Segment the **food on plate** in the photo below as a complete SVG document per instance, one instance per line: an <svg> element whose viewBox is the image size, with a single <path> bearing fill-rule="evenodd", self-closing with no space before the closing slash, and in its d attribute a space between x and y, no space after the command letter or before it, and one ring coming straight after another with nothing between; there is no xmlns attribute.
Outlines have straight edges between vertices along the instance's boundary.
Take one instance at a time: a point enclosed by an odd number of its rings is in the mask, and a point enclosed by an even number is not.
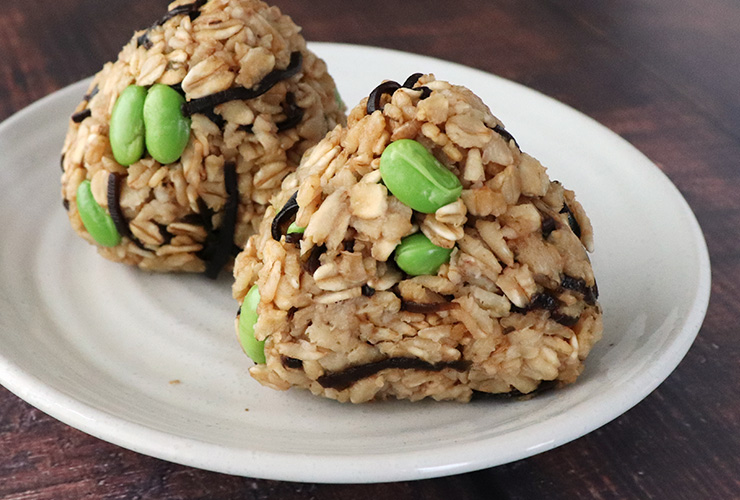
<svg viewBox="0 0 740 500"><path fill-rule="evenodd" d="M276 389L305 388L317 395L355 403L388 398L468 401L477 394L521 395L574 382L584 368L584 361L602 332L602 316L594 274L587 253L593 246L593 227L573 192L549 178L539 161L522 151L516 140L473 91L417 73L403 83L383 82L350 113L347 127L338 126L305 155L297 171L286 178L258 230L235 260L233 294L242 305L236 328L244 350L255 362L249 373L262 384Z"/></svg>
<svg viewBox="0 0 740 500"><path fill-rule="evenodd" d="M296 168L304 152L338 124L345 122L344 110L325 63L309 50L298 26L278 9L256 0L173 1L164 16L150 27L136 33L114 62L106 64L93 80L87 93L72 116L62 154L62 196L73 228L106 258L154 271L205 272L214 278L233 258L259 224L270 198L278 192L283 178Z"/></svg>

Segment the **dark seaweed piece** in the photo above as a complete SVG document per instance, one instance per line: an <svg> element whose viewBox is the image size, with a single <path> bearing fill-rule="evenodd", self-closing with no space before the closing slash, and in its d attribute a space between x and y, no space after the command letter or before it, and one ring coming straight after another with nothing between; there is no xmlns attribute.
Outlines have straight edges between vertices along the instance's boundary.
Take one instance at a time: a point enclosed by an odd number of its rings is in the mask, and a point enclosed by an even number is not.
<svg viewBox="0 0 740 500"><path fill-rule="evenodd" d="M63 153L60 158L60 165L62 173L64 173L65 170L64 167L65 154Z"/></svg>
<svg viewBox="0 0 740 500"><path fill-rule="evenodd" d="M286 356L282 356L281 361L284 367L290 369L303 369L303 361L299 359Z"/></svg>
<svg viewBox="0 0 740 500"><path fill-rule="evenodd" d="M192 213L184 216L180 222L197 225L201 225L205 230L207 235L206 239L203 243L203 248L195 255L205 262L209 261L215 253L217 244L217 233L213 227L213 219L214 211L210 209L202 198L198 198L197 203L198 209L198 213Z"/></svg>
<svg viewBox="0 0 740 500"><path fill-rule="evenodd" d="M571 229L575 235L579 238L581 237L581 229L573 213L570 209L566 203L560 211L560 213L566 213L568 218L568 222Z"/></svg>
<svg viewBox="0 0 740 500"><path fill-rule="evenodd" d="M372 297L376 292L376 290L372 287L367 284L363 284L361 289L362 295L366 297Z"/></svg>
<svg viewBox="0 0 740 500"><path fill-rule="evenodd" d="M307 260L302 265L303 269L312 276L315 272L320 266L320 257L326 250L326 246L322 244L323 245L318 246L314 246L311 251Z"/></svg>
<svg viewBox="0 0 740 500"><path fill-rule="evenodd" d="M285 120L280 122L276 124L279 132L285 131L294 128L299 124L300 124L304 116L304 112L302 108L296 108L296 112Z"/></svg>
<svg viewBox="0 0 740 500"><path fill-rule="evenodd" d="M452 309L458 307L457 303L451 302L427 303L422 303L411 301L406 301L402 299L401 304L401 310L407 311L413 313L428 314Z"/></svg>
<svg viewBox="0 0 740 500"><path fill-rule="evenodd" d="M196 225L201 225L205 230L207 235L206 239L203 243L203 248L195 255L205 262L209 262L215 253L218 242L217 232L213 229L213 220L214 212L205 202L202 198L197 198L198 213L194 213L188 214L181 219L181 222Z"/></svg>
<svg viewBox="0 0 740 500"><path fill-rule="evenodd" d="M215 213L207 204L204 199L198 197L197 203L198 209L202 219L204 228L211 233L213 230L213 217Z"/></svg>
<svg viewBox="0 0 740 500"><path fill-rule="evenodd" d="M197 113L201 113L220 104L234 100L246 100L253 99L262 95L267 92L275 85L281 81L290 78L299 72L302 64L302 55L300 51L291 53L290 64L283 70L274 70L267 75L254 88L236 87L232 88L189 101L182 105L182 111L185 116L189 116Z"/></svg>
<svg viewBox="0 0 740 500"><path fill-rule="evenodd" d="M211 233L213 228L212 222L212 218L214 214L213 210L210 209L202 198L198 198L197 203L198 213L194 213L188 214L181 219L181 222L191 224L203 226L208 233Z"/></svg>
<svg viewBox="0 0 740 500"><path fill-rule="evenodd" d="M421 100L423 100L427 98L431 95L432 91L431 89L425 86L421 86L413 89L414 90L421 90L421 94L419 98Z"/></svg>
<svg viewBox="0 0 740 500"><path fill-rule="evenodd" d="M513 141L517 148L521 150L521 149L518 143L514 137L506 130L504 128L497 124L493 129L493 130L504 138L507 142L512 141Z"/></svg>
<svg viewBox="0 0 740 500"><path fill-rule="evenodd" d="M432 90L425 86L421 86L414 88L414 86L418 81L421 76L423 76L423 73L414 73L407 78L401 86L402 88L406 88L414 90L419 90L422 92L419 100L423 100L427 98L431 95Z"/></svg>
<svg viewBox="0 0 740 500"><path fill-rule="evenodd" d="M108 209L117 231L121 235L133 239L133 235L120 207L120 188L121 176L116 173L110 173L108 178L107 193Z"/></svg>
<svg viewBox="0 0 740 500"><path fill-rule="evenodd" d="M239 204L239 199L238 182L235 163L229 162L224 165L224 184L227 195L227 199L223 209L223 215L220 227L215 231L217 232L214 251L206 263L206 268L205 272L206 276L212 279L216 279L222 268L224 267L231 257L234 244L234 235L236 226Z"/></svg>
<svg viewBox="0 0 740 500"><path fill-rule="evenodd" d="M296 200L297 196L297 190L275 216L271 224L271 234L274 240L279 241L293 218L297 214L299 207Z"/></svg>
<svg viewBox="0 0 740 500"><path fill-rule="evenodd" d="M340 391L348 388L358 381L373 375L385 369L407 369L436 372L449 368L458 371L466 371L469 367L471 362L462 360L448 362L430 363L417 358L398 357L396 358L390 358L362 365L351 366L339 372L329 373L318 378L317 380L321 386L327 389L334 389Z"/></svg>
<svg viewBox="0 0 740 500"><path fill-rule="evenodd" d="M519 307L513 304L510 307L510 311L513 313L525 314L530 311L541 309L552 311L556 310L562 303L554 296L547 292L538 292L531 297L529 303L524 307Z"/></svg>
<svg viewBox="0 0 740 500"><path fill-rule="evenodd" d="M549 215L545 215L542 221L541 228L542 235L544 239L547 239L554 230L556 229L557 225L555 219Z"/></svg>
<svg viewBox="0 0 740 500"><path fill-rule="evenodd" d="M408 88L411 89L423 75L423 73L414 73L407 78L401 86L404 88Z"/></svg>
<svg viewBox="0 0 740 500"><path fill-rule="evenodd" d="M549 311L553 311L559 307L560 303L558 299L546 292L541 292L536 294L530 299L530 303L528 307L529 310L540 309L544 309Z"/></svg>
<svg viewBox="0 0 740 500"><path fill-rule="evenodd" d="M295 95L291 92L286 93L286 101L284 106L283 106L286 117L283 121L276 123L276 125L278 132L282 132L294 128L301 122L304 116L304 110L295 104ZM253 124L248 125L238 125L237 130L245 131L252 134Z"/></svg>
<svg viewBox="0 0 740 500"><path fill-rule="evenodd" d="M71 116L71 120L75 123L80 123L86 119L87 118L91 116L91 110L88 108L86 108L81 111L75 113Z"/></svg>
<svg viewBox="0 0 740 500"><path fill-rule="evenodd" d="M200 14L199 10L209 0L197 0L191 3L178 6L167 12L156 24L160 26L164 24L168 20L178 15L185 14L190 16L191 21L197 18Z"/></svg>
<svg viewBox="0 0 740 500"><path fill-rule="evenodd" d="M203 218L201 214L197 213L189 213L182 217L180 220L181 223L196 225L200 225L203 226Z"/></svg>
<svg viewBox="0 0 740 500"><path fill-rule="evenodd" d="M98 94L99 90L99 88L97 84L96 84L92 90L88 93L83 96L83 100L89 102L94 96Z"/></svg>
<svg viewBox="0 0 740 500"><path fill-rule="evenodd" d="M286 92L286 99L284 108L286 116L286 119L276 124L278 131L284 131L295 127L302 121L304 114L304 110L298 106L297 106L294 93L290 92Z"/></svg>
<svg viewBox="0 0 740 500"><path fill-rule="evenodd" d="M137 38L137 47L142 47L142 46L147 50L149 50L153 45L149 37L149 35L150 29L147 29L143 34L138 37Z"/></svg>
<svg viewBox="0 0 740 500"><path fill-rule="evenodd" d="M129 238L138 247L144 250L148 250L140 240L133 235L122 211L120 205L120 191L123 178L120 174L114 173L110 173L108 178L107 193L108 210L116 229L121 236Z"/></svg>
<svg viewBox="0 0 740 500"><path fill-rule="evenodd" d="M574 291L585 295L587 292L587 285L584 279L576 278L569 275L563 275L561 281L560 286L566 289Z"/></svg>
<svg viewBox="0 0 740 500"><path fill-rule="evenodd" d="M570 327L574 325L578 322L580 318L575 316L571 316L561 313L557 311L551 311L550 318L563 326Z"/></svg>
<svg viewBox="0 0 740 500"><path fill-rule="evenodd" d="M598 287L596 283L590 287L588 287L584 279L577 278L567 275L563 275L560 285L562 288L571 290L583 294L585 302L590 305L595 305L598 298Z"/></svg>
<svg viewBox="0 0 740 500"><path fill-rule="evenodd" d="M391 95L402 86L394 81L387 81L382 83L372 90L368 98L366 109L368 115L372 114L375 111L381 109L380 105L382 96L386 94Z"/></svg>
<svg viewBox="0 0 740 500"><path fill-rule="evenodd" d="M197 10L191 10L188 14L189 17L191 22L198 18L200 15L200 11L199 9ZM208 0L203 0L201 4L201 5L205 4Z"/></svg>
<svg viewBox="0 0 740 500"><path fill-rule="evenodd" d="M162 236L163 240L163 245L166 245L170 243L173 237L173 235L168 231L166 226L158 223L157 226L161 236Z"/></svg>
<svg viewBox="0 0 740 500"><path fill-rule="evenodd" d="M141 35L137 39L137 47L144 46L148 51L153 45L149 37L149 35L152 29L162 25L167 21L178 15L186 14L189 15L191 21L195 20L200 14L200 8L209 0L197 0L192 3L178 6L169 11L161 18L153 24Z"/></svg>
<svg viewBox="0 0 740 500"><path fill-rule="evenodd" d="M63 198L62 202L63 208L64 206L65 211L69 211L70 205L69 199Z"/></svg>
<svg viewBox="0 0 740 500"><path fill-rule="evenodd" d="M595 305L599 294L598 287L595 281L593 286L587 288L584 294L584 299L587 304L591 305Z"/></svg>
<svg viewBox="0 0 740 500"><path fill-rule="evenodd" d="M556 380L546 380L540 382L540 384L532 391L528 393L523 393L516 389L512 389L509 393L491 393L475 390L474 389L471 400L481 400L523 398L529 397L549 391L557 387L558 381Z"/></svg>
<svg viewBox="0 0 740 500"><path fill-rule="evenodd" d="M512 303L510 307L510 312L512 313L525 314L529 311L528 307L526 307L522 308L517 306ZM507 333L509 332L504 332Z"/></svg>
<svg viewBox="0 0 740 500"><path fill-rule="evenodd" d="M179 15L183 15L187 14L192 22L194 20L200 15L200 8L209 0L195 0L194 2L178 6L170 10L161 18L152 25L149 29L162 25L169 20Z"/></svg>
<svg viewBox="0 0 740 500"><path fill-rule="evenodd" d="M300 242L303 236L303 232L294 232L286 234L286 235L285 239L286 243L293 244L297 246L300 246Z"/></svg>
<svg viewBox="0 0 740 500"><path fill-rule="evenodd" d="M204 115L216 125L222 132L226 124L226 120L222 116L218 114L213 109L209 109L202 112L203 116Z"/></svg>

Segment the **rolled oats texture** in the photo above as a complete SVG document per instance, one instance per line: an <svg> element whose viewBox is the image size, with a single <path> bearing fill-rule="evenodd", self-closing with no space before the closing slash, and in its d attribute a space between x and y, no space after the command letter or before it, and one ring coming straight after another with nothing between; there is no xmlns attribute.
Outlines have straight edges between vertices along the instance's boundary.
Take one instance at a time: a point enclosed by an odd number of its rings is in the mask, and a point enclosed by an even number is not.
<svg viewBox="0 0 740 500"><path fill-rule="evenodd" d="M503 125L471 90L424 75L410 88L393 84L369 114L366 98L350 112L347 127L338 126L306 154L296 172L288 175L257 232L235 260L233 294L240 303L253 283L258 285L261 295L254 335L265 342L266 363L250 367L250 374L263 385L281 390L297 387L337 401L358 403L389 398L469 401L476 394L524 395L574 382L583 370L589 351L602 335L602 314L595 280L587 251L593 248L593 231L585 212L571 191L549 178L544 165L522 151ZM463 183L461 198L428 215L414 212L386 190L378 170L381 154L390 142L408 138L420 142ZM391 256L403 237L422 231L437 246L453 249L449 262L442 265L436 275L407 276L395 264ZM276 213L294 195L299 206L294 223L306 229L298 243L274 238L269 228Z"/></svg>
<svg viewBox="0 0 740 500"><path fill-rule="evenodd" d="M335 86L324 62L309 50L298 26L278 9L256 0L212 0L205 2L172 2L163 18L145 30L137 31L114 62L107 63L93 79L88 93L74 111L78 119L71 120L62 153L62 194L73 229L89 243L95 244L82 224L75 206L75 189L85 179L91 180L96 201L107 210L117 213L123 240L117 247L97 249L106 258L154 271L218 272L222 264L228 264L257 227L272 196L278 192L283 179L296 168L303 153L334 127L345 122L344 112L335 98ZM182 92L188 103L240 89L265 91L254 98L226 100L193 115L189 141L180 159L164 166L147 155L127 168L115 163L108 138L108 123L117 97L130 84L149 86L159 83L172 86ZM117 198L112 200L107 191L117 181ZM287 78L280 77L297 61L299 67Z"/></svg>

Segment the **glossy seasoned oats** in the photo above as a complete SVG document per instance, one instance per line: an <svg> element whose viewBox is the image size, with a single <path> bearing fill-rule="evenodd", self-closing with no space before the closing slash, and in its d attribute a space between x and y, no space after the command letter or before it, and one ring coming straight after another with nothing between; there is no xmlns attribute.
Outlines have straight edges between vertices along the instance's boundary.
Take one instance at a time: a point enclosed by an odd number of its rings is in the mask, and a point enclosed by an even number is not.
<svg viewBox="0 0 740 500"><path fill-rule="evenodd" d="M236 260L234 296L240 303L255 284L259 290L258 317L249 330L255 342L264 341L264 360L249 370L260 383L276 389L304 388L324 397L357 403L386 398L468 401L478 393L520 395L574 382L584 368L584 361L603 330L596 283L587 253L593 246L593 232L588 218L572 192L549 178L543 165L523 151L503 125L471 90L418 74L401 84L386 81L350 112L347 128L339 126L305 155L297 171L287 177L259 229ZM393 188L384 182L383 155L397 141L414 141L427 152L463 186L456 192L425 154L411 153L389 168L406 168L409 181L431 193L437 190L450 198L429 214L412 209L390 191L400 189L408 202L424 208L397 178ZM289 226L304 230L285 234Z"/></svg>
<svg viewBox="0 0 740 500"><path fill-rule="evenodd" d="M278 192L283 178L295 169L303 153L345 118L324 62L307 49L299 27L277 9L257 0L200 0L193 2L173 1L164 17L145 30L135 33L115 62L107 63L94 79L87 94L72 115L63 151L62 194L73 228L107 258L149 270L205 272L214 277L233 257L255 230L271 197ZM75 205L77 186L88 179L94 199L113 218L122 241L114 246L101 246L88 232ZM109 137L111 115L119 96L134 85L147 92L147 128L137 121L138 110L125 110L113 126L124 166L115 159ZM176 92L186 101L179 110L172 106ZM124 127L133 119L142 130L128 131ZM135 143L145 134L148 148ZM143 98L133 100L136 107Z"/></svg>

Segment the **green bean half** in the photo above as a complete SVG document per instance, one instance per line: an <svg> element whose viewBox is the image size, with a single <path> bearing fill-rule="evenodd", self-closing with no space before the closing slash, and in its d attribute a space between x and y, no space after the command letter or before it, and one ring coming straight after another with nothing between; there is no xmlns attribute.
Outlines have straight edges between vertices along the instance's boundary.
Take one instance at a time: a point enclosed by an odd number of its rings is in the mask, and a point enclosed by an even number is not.
<svg viewBox="0 0 740 500"><path fill-rule="evenodd" d="M264 349L265 341L259 341L255 338L254 331L254 327L258 319L257 307L260 301L260 296L258 287L255 283L251 288L245 297L240 310L240 315L238 325L238 335L240 343L244 351L250 359L259 364L266 364L266 359Z"/></svg>
<svg viewBox="0 0 740 500"><path fill-rule="evenodd" d="M395 261L399 268L409 275L413 276L424 275L436 275L441 265L448 262L453 249L446 249L433 244L423 233L419 232L402 239L400 244L395 248Z"/></svg>
<svg viewBox="0 0 740 500"><path fill-rule="evenodd" d="M391 193L400 201L414 210L424 213L433 213L440 208L455 201L461 196L462 186L456 175L448 169L438 160L419 142L409 139L402 139L389 144L381 155L380 164L380 169L382 180Z"/></svg>
<svg viewBox="0 0 740 500"><path fill-rule="evenodd" d="M304 233L306 228L298 226L295 222L292 222L289 226L286 232L286 234L297 233Z"/></svg>
<svg viewBox="0 0 740 500"><path fill-rule="evenodd" d="M145 144L144 105L147 95L147 91L145 87L130 84L120 95L116 101L111 116L109 126L109 138L113 155L116 161L123 166L129 166L143 157Z"/></svg>
<svg viewBox="0 0 740 500"><path fill-rule="evenodd" d="M114 221L104 208L97 203L93 196L91 188L91 184L89 180L84 180L78 187L76 193L76 204L79 215L86 230L98 244L107 247L113 247L118 245L122 238L116 229Z"/></svg>
<svg viewBox="0 0 740 500"><path fill-rule="evenodd" d="M146 149L154 159L163 164L169 164L180 158L189 140L191 124L191 119L183 115L181 108L186 99L170 86L162 84L155 84L149 90L144 104L143 113Z"/></svg>

